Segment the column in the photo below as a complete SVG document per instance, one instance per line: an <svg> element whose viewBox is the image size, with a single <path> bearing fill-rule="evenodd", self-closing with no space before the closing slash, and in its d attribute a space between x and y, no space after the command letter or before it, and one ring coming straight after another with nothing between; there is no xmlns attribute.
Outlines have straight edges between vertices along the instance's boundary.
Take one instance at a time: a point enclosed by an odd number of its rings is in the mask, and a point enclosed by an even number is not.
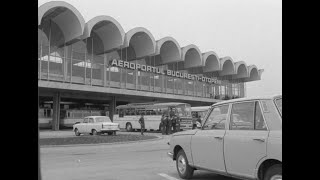
<svg viewBox="0 0 320 180"><path fill-rule="evenodd" d="M214 93L215 91L214 95L213 93L214 99L216 95L220 95L219 86L220 85L216 84L214 86Z"/></svg>
<svg viewBox="0 0 320 180"><path fill-rule="evenodd" d="M110 104L109 109L109 116L112 122L113 122L113 116L115 112L116 104L116 98L117 97L113 96L112 95Z"/></svg>
<svg viewBox="0 0 320 180"><path fill-rule="evenodd" d="M240 97L245 97L244 91L245 91L244 87L244 83L239 83L240 87L239 86L240 92Z"/></svg>
<svg viewBox="0 0 320 180"><path fill-rule="evenodd" d="M230 99L231 99L233 94L232 91L232 83L229 81L227 85L228 87L228 92L227 93Z"/></svg>
<svg viewBox="0 0 320 180"><path fill-rule="evenodd" d="M52 130L56 131L59 130L60 118L60 100L61 100L60 96L60 92L56 92L55 94L54 92L53 101L53 109L52 126Z"/></svg>

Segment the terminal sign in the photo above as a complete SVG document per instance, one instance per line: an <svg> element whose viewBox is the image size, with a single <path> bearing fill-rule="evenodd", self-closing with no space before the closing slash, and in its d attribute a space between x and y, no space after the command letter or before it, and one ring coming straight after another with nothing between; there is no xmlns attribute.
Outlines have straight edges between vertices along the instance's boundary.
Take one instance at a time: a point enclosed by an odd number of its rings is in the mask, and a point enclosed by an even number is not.
<svg viewBox="0 0 320 180"><path fill-rule="evenodd" d="M209 78L204 76L200 76L177 71L169 70L165 70L162 68L155 67L146 65L143 65L127 61L113 59L111 63L112 66L114 66L126 68L134 70L140 70L146 72L150 72L152 73L165 75L175 77L187 79L192 80L197 80L202 82L218 84L218 83L221 84L221 82L215 78Z"/></svg>

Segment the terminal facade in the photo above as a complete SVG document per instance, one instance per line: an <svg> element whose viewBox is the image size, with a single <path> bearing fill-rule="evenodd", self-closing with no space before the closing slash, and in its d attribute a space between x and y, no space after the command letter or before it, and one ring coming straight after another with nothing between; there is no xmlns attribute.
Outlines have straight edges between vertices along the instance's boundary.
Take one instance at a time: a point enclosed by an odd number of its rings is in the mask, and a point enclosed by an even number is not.
<svg viewBox="0 0 320 180"><path fill-rule="evenodd" d="M219 57L214 51L202 52L193 43L182 48L173 37L166 37L156 40L146 28L137 27L125 32L119 23L112 17L105 15L95 17L86 22L80 12L74 6L62 1L53 1L41 5L38 9L38 76L39 98L39 118L43 117L48 119L53 130L59 130L59 123L66 115L64 110L86 110L103 112L101 115L109 115L112 120L116 106L131 103L156 101L163 102L183 102L188 103L192 106L206 106L223 100L236 98L245 97L245 82L260 80L263 70L258 68L254 65L248 65L243 61L235 61L230 57Z"/></svg>

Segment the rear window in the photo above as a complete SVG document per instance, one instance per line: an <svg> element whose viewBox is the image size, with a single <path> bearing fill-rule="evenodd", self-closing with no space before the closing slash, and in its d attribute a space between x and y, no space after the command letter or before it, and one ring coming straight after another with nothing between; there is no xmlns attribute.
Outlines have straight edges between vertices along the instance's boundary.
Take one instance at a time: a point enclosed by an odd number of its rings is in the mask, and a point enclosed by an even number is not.
<svg viewBox="0 0 320 180"><path fill-rule="evenodd" d="M111 121L109 117L96 117L96 122L111 122Z"/></svg>
<svg viewBox="0 0 320 180"><path fill-rule="evenodd" d="M276 99L275 102L278 109L281 115L282 115L282 98L278 98L280 99Z"/></svg>

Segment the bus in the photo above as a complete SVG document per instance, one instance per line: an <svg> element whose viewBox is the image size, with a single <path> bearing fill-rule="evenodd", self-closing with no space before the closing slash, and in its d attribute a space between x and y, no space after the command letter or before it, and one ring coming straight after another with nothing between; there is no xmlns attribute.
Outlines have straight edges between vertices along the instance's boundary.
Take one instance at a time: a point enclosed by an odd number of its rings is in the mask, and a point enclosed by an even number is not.
<svg viewBox="0 0 320 180"><path fill-rule="evenodd" d="M87 116L99 116L104 115L102 110L83 110L69 109L65 110L63 109L61 110L60 111L60 122L59 126L62 128L72 128L74 124L79 122L79 123L83 122L83 118ZM52 116L53 112L52 108L40 108L38 117L39 119L39 128L43 128L43 129L47 128L51 128L52 124Z"/></svg>
<svg viewBox="0 0 320 180"><path fill-rule="evenodd" d="M120 105L116 107L116 111L113 117L113 122L119 123L120 127L127 130L125 131L132 131L136 129L140 129L140 125L138 121L141 115L144 114L145 125L145 129L150 131L157 130L161 130L161 118L163 113L168 114L171 108L180 119L180 130L185 130L192 129L192 123L191 108L190 104L184 103L175 102L161 103L152 102L150 103L133 103L125 105Z"/></svg>
<svg viewBox="0 0 320 180"><path fill-rule="evenodd" d="M210 110L211 106L199 106L197 107L191 107L191 111L193 122L193 130L196 126L196 120L200 117L202 123L203 121L203 120L208 111Z"/></svg>

